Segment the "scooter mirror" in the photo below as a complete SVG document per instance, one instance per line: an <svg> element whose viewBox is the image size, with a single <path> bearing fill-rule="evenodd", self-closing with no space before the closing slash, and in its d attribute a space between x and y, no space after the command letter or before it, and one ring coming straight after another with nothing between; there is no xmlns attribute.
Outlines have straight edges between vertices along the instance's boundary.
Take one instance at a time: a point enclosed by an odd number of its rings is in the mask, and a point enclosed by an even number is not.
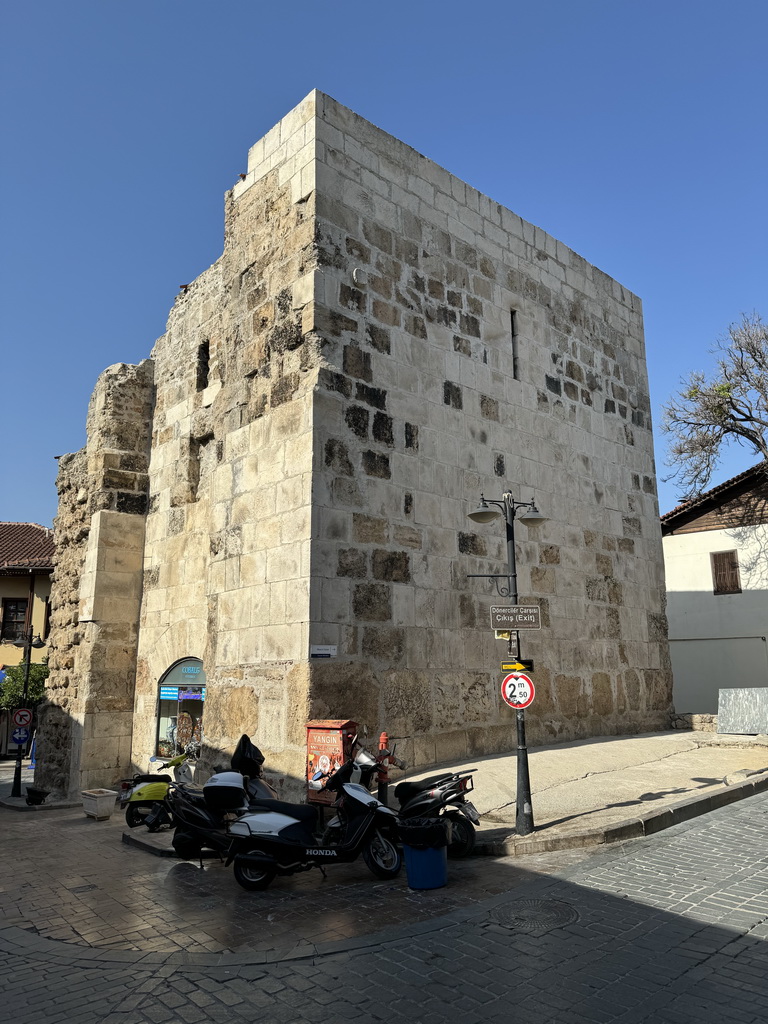
<svg viewBox="0 0 768 1024"><path fill-rule="evenodd" d="M320 780L324 777L325 772L324 774L322 771L317 771L312 777L312 782Z"/></svg>

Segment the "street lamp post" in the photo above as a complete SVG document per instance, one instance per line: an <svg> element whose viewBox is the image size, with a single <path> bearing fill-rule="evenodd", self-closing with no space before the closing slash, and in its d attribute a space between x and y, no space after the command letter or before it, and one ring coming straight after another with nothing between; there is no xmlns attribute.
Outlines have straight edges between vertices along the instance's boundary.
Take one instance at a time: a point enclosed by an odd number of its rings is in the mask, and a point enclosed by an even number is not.
<svg viewBox="0 0 768 1024"><path fill-rule="evenodd" d="M32 628L27 632L23 632L12 640L3 640L2 643L10 643L24 650L24 677L22 693L22 706L26 706L28 694L32 649L39 649L45 647L45 643L39 635L35 636ZM21 781L23 752L24 744L17 744L17 752L11 796L13 798L21 798Z"/></svg>
<svg viewBox="0 0 768 1024"><path fill-rule="evenodd" d="M533 500L529 502L517 502L507 490L500 499L486 499L482 493L480 503L476 509L468 514L468 518L477 523L486 524L503 515L505 520L508 570L506 576L497 574L471 574L469 578L486 578L493 579L500 596L508 598L511 605L517 605L518 599L515 537L515 521L517 517L523 522L543 521L546 517L538 510ZM533 814L525 730L525 709L516 708L517 741L516 831L518 835L530 835L535 829ZM509 630L508 653L513 654L513 634L517 650L517 659L521 658L518 630ZM506 579L506 586L500 585L499 580ZM524 510L519 516L518 510Z"/></svg>

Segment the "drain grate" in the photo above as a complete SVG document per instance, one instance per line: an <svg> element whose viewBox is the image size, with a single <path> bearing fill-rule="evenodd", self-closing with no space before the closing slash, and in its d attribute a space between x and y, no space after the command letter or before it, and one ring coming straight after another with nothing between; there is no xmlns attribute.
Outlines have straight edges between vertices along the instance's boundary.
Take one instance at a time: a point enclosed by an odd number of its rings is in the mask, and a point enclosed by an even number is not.
<svg viewBox="0 0 768 1024"><path fill-rule="evenodd" d="M516 931L536 936L541 936L554 929L564 927L579 920L579 914L573 907L563 901L540 899L524 899L505 904L490 911L489 916L495 923Z"/></svg>
<svg viewBox="0 0 768 1024"><path fill-rule="evenodd" d="M94 890L98 887L94 884L83 885L69 888L68 891L75 894L80 894Z"/></svg>

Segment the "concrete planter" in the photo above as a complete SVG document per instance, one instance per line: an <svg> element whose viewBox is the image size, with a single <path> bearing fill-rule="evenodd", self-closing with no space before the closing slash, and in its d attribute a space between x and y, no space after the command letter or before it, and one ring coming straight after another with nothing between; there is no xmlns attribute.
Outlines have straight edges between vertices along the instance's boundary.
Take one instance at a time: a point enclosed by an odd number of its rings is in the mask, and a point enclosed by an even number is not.
<svg viewBox="0 0 768 1024"><path fill-rule="evenodd" d="M118 795L116 791L105 789L95 789L86 791L81 791L81 795L85 814L98 820L105 820L109 819L114 809Z"/></svg>

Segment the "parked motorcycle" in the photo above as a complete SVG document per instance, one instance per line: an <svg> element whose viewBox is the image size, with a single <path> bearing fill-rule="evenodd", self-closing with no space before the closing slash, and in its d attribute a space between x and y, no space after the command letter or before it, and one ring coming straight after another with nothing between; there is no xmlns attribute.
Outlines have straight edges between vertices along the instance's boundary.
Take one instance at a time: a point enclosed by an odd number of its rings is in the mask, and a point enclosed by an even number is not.
<svg viewBox="0 0 768 1024"><path fill-rule="evenodd" d="M262 775L264 757L247 735L243 734L231 758L231 771L217 771L202 787L188 784L175 784L170 787L165 802L167 813L171 815L175 824L175 830L172 842L173 848L182 859L197 859L204 848L227 854L232 842L227 827L239 815L244 813L257 801L276 799L277 793Z"/></svg>
<svg viewBox="0 0 768 1024"><path fill-rule="evenodd" d="M416 818L435 818L441 816L447 817L451 824L451 836L448 848L449 856L464 857L471 853L475 845L475 827L479 822L479 815L474 805L466 799L466 794L473 789L472 775L475 769L461 772L440 774L417 781L403 781L395 787L394 794L399 803L399 815L401 819Z"/></svg>
<svg viewBox="0 0 768 1024"><path fill-rule="evenodd" d="M368 791L365 781L370 781L377 770L383 770L382 762L360 747L325 783L325 789L338 794L335 806L337 813L321 836L317 835L317 811L314 806L276 801L260 801L230 825L229 832L232 844L227 864L234 861L235 880L246 890L260 890L268 887L276 875L286 875L316 867L322 870L327 864L351 862L361 854L368 868L380 879L394 878L401 870L402 856L397 844L397 816ZM322 789L323 782L318 777L309 785ZM362 780L354 783L352 777Z"/></svg>
<svg viewBox="0 0 768 1024"><path fill-rule="evenodd" d="M172 768L174 778L169 774L138 773L131 779L121 780L120 803L121 809L125 808L125 819L128 827L133 828L147 824L147 820L151 814L164 806L170 785L174 781L178 783L192 783L193 777L190 761L192 754L189 750L170 760L154 756L149 758L150 763L158 763L163 772ZM159 813L153 817L151 830L155 831L164 825L171 825L172 821L169 815Z"/></svg>

